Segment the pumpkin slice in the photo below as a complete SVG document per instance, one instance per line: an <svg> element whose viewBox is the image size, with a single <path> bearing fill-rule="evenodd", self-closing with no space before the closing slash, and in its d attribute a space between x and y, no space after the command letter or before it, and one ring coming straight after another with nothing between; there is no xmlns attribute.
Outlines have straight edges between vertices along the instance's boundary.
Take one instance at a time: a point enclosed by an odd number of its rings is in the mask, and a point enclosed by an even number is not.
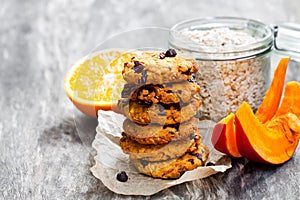
<svg viewBox="0 0 300 200"><path fill-rule="evenodd" d="M292 81L287 83L285 88L284 95L282 102L280 106L275 115L275 117L287 114L287 113L291 113L295 114L299 119L300 117L300 83Z"/></svg>
<svg viewBox="0 0 300 200"><path fill-rule="evenodd" d="M236 142L236 137L234 119L235 115L231 112L228 116L223 119L217 124L215 126L212 132L212 134L211 141L215 149L217 149L217 150L233 157L237 157L238 158L243 156L239 153Z"/></svg>
<svg viewBox="0 0 300 200"><path fill-rule="evenodd" d="M272 126L261 123L259 119L255 116L248 103L244 102L239 108L235 116L236 124L236 133L237 145L239 150L242 155L252 161L273 164L280 164L285 162L291 158L297 147L299 140L295 137L290 137L294 135L293 134L286 124L285 120L272 120Z"/></svg>
<svg viewBox="0 0 300 200"><path fill-rule="evenodd" d="M264 123L271 119L275 114L277 110L280 103L281 98L284 85L285 78L288 64L290 58L282 58L279 63L274 73L274 77L270 86L270 87L266 93L266 94L262 103L259 107L256 113L256 118L257 116L258 120Z"/></svg>
<svg viewBox="0 0 300 200"><path fill-rule="evenodd" d="M289 113L286 115L288 127L295 133L297 138L299 139L300 137L300 120L296 115L292 113Z"/></svg>

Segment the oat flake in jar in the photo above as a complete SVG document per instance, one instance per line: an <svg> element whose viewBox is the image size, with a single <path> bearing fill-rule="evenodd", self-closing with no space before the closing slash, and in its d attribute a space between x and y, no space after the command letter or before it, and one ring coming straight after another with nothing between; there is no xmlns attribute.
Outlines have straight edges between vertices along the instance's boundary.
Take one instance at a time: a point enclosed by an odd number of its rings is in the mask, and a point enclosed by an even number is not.
<svg viewBox="0 0 300 200"><path fill-rule="evenodd" d="M263 99L270 77L270 53L273 43L273 36L272 29L268 26L258 21L248 19L228 17L215 17L217 18L195 19L179 23L172 27L170 31L169 46L175 49L179 52L187 56L193 57L199 62L199 72L197 76L201 91L202 105L200 109L200 118L205 119L219 120L231 112L235 112L240 104L245 100L252 106L253 110L257 110Z"/></svg>

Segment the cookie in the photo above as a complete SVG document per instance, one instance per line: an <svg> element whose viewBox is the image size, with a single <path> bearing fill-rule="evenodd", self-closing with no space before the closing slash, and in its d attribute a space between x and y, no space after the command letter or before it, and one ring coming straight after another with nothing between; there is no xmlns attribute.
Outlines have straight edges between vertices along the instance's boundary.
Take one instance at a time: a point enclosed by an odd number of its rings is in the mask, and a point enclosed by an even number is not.
<svg viewBox="0 0 300 200"><path fill-rule="evenodd" d="M137 142L141 144L164 144L174 140L179 140L187 137L191 134L198 130L198 129L197 125L199 120L197 118L193 118L185 123L181 123L172 125L163 125L155 124L143 125L137 124L128 119L126 119L123 123L123 127L124 131L127 135L129 137Z"/></svg>
<svg viewBox="0 0 300 200"><path fill-rule="evenodd" d="M188 137L181 140L171 142L166 144L158 145L147 145L141 144L131 139L123 132L121 137L119 141L119 144L124 153L129 154L130 159L141 159L151 161L163 161L171 159L180 157L187 152L193 152L201 143L201 138L200 131L198 130L194 133L193 133Z"/></svg>
<svg viewBox="0 0 300 200"><path fill-rule="evenodd" d="M190 103L186 104L182 104L178 103L174 104L154 104L150 106L148 105L142 105L129 99L123 99L119 100L118 105L119 111L128 118L132 121L142 125L146 125L151 123L155 123L163 125L182 123L191 119L197 112L201 104L201 100L193 96Z"/></svg>
<svg viewBox="0 0 300 200"><path fill-rule="evenodd" d="M195 82L182 81L182 82L171 83L161 84L147 84L140 86L133 84L125 84L124 88L121 95L122 98L129 98L134 101L138 101L141 104L152 104L161 103L166 104L177 103L181 102L182 103L186 103L190 101L192 95L200 95L196 93L200 91L199 85Z"/></svg>
<svg viewBox="0 0 300 200"><path fill-rule="evenodd" d="M167 55L163 52L157 51L148 51L146 52L134 52L137 54L128 62L124 62L124 68L122 72L123 77L127 83L140 84L159 84L169 82L179 82L185 80L192 80L195 78L194 75L198 70L198 64L196 60L192 58L188 58L174 54L171 56L161 56L163 55Z"/></svg>
<svg viewBox="0 0 300 200"><path fill-rule="evenodd" d="M146 160L135 159L131 160L134 165L137 169L140 172L144 174L155 178L168 179L175 179L180 177L183 173L187 171L192 170L200 166L203 166L208 158L209 150L205 145L201 144L198 148L198 149L192 152L188 152L186 153L182 156L176 159L173 159L161 162L150 162Z"/></svg>

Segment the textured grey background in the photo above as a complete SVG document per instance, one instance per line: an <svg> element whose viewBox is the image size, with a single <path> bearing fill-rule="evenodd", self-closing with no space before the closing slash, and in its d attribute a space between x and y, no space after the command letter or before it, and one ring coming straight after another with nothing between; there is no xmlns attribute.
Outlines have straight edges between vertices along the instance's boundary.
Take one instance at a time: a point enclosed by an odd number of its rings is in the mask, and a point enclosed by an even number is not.
<svg viewBox="0 0 300 200"><path fill-rule="evenodd" d="M91 0L80 1L62 0L43 1L35 0L0 0L0 7L0 150L0 199L130 199L134 198L114 194L106 188L102 183L92 176L89 170L93 163L93 154L90 144L93 138L97 121L82 115L75 110L63 91L63 78L69 67L78 59L87 53L107 37L122 31L140 27L158 26L168 28L182 20L196 17L219 16L236 16L252 18L261 20L268 24L286 22L300 22L299 0L259 0L245 1L233 0L221 1L213 0L209 1L156 0L99 1ZM299 199L300 194L298 182L300 177L299 171L299 149L289 162L281 166L268 166L249 162L244 159L234 160L232 169L222 174L218 174L208 178L183 184L161 192L146 199ZM289 80L299 78L299 70L295 69L297 73L290 73ZM79 139L82 133L86 133L87 137L83 140Z"/></svg>

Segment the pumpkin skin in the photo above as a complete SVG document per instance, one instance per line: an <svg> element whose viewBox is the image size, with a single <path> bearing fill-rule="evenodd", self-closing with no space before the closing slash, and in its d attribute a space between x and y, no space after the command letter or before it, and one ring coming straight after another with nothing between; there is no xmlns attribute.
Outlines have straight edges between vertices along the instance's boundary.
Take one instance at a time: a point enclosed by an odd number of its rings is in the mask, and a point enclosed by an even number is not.
<svg viewBox="0 0 300 200"><path fill-rule="evenodd" d="M290 58L282 58L279 63L274 73L274 77L270 86L269 90L267 91L263 101L259 107L255 115L259 120L260 122L264 123L272 119L276 112L280 103L281 98L283 89L284 87L284 83L287 69Z"/></svg>
<svg viewBox="0 0 300 200"><path fill-rule="evenodd" d="M234 121L235 115L231 112L228 116L223 119L217 124L215 125L213 130L212 133L211 141L215 149L217 149L217 150L233 157L239 158L243 156L239 152L236 142L236 134Z"/></svg>
<svg viewBox="0 0 300 200"><path fill-rule="evenodd" d="M236 135L237 145L239 150L242 155L252 161L271 164L280 164L285 162L289 160L293 155L297 147L299 140L296 136L293 137L294 133L287 127L285 120L271 121L270 124L262 124L254 114L249 104L244 102L239 108L235 116L236 124Z"/></svg>

